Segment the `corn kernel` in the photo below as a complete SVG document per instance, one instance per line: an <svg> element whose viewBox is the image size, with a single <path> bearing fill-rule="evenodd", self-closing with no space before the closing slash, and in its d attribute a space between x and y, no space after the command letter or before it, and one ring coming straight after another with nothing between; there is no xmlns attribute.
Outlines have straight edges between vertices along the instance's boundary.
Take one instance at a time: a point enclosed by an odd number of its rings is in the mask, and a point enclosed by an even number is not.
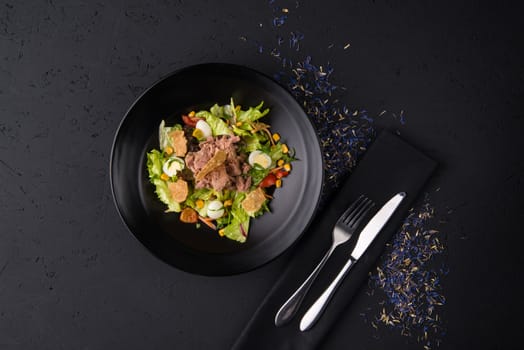
<svg viewBox="0 0 524 350"><path fill-rule="evenodd" d="M160 177L162 180L166 181L170 178L169 177L167 174L163 173L162 173Z"/></svg>
<svg viewBox="0 0 524 350"><path fill-rule="evenodd" d="M277 179L275 183L275 185L278 189L279 188L282 186L282 181L281 179Z"/></svg>
<svg viewBox="0 0 524 350"><path fill-rule="evenodd" d="M236 122L236 124L235 125L239 127L240 125L241 127L243 123L241 122Z"/></svg>
<svg viewBox="0 0 524 350"><path fill-rule="evenodd" d="M280 139L280 135L278 133L274 133L272 136L273 140L276 142L278 142Z"/></svg>
<svg viewBox="0 0 524 350"><path fill-rule="evenodd" d="M195 111L192 111L187 115L192 118L195 117L195 113L196 115Z"/></svg>
<svg viewBox="0 0 524 350"><path fill-rule="evenodd" d="M282 167L284 165L284 161L283 159L279 159L277 162L277 166L280 167Z"/></svg>
<svg viewBox="0 0 524 350"><path fill-rule="evenodd" d="M284 165L284 169L289 172L290 170L291 172L291 164L288 163Z"/></svg>
<svg viewBox="0 0 524 350"><path fill-rule="evenodd" d="M230 199L227 200L223 202L225 203L223 204L225 208L226 207L231 206L233 203L234 202Z"/></svg>
<svg viewBox="0 0 524 350"><path fill-rule="evenodd" d="M288 146L286 144L282 144L281 147L282 152L284 153L288 153L289 151Z"/></svg>
<svg viewBox="0 0 524 350"><path fill-rule="evenodd" d="M192 133L192 136L198 139L200 139L204 138L204 135L202 130L200 129L195 128Z"/></svg>
<svg viewBox="0 0 524 350"><path fill-rule="evenodd" d="M195 203L197 207L197 208L202 209L204 206L204 201L201 199L197 199Z"/></svg>
<svg viewBox="0 0 524 350"><path fill-rule="evenodd" d="M167 155L171 155L174 151L174 150L171 146L167 146L164 151L165 151L165 152Z"/></svg>
<svg viewBox="0 0 524 350"><path fill-rule="evenodd" d="M225 230L224 229L220 229L218 232L220 236L224 236L225 232Z"/></svg>

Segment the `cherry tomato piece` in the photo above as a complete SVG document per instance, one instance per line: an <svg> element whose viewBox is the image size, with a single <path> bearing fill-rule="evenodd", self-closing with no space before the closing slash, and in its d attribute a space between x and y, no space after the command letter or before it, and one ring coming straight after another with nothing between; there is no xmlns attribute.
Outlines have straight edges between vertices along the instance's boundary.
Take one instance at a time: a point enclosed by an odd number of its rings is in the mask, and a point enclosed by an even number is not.
<svg viewBox="0 0 524 350"><path fill-rule="evenodd" d="M278 179L285 177L289 175L289 171L286 171L282 169L280 169L275 173L277 174L275 174Z"/></svg>
<svg viewBox="0 0 524 350"><path fill-rule="evenodd" d="M186 115L182 115L182 119L185 124L191 127L196 127L196 123L200 120L204 120L202 118L194 117L190 117Z"/></svg>
<svg viewBox="0 0 524 350"><path fill-rule="evenodd" d="M274 174L270 173L260 182L259 187L264 188L266 188L275 185L277 178Z"/></svg>

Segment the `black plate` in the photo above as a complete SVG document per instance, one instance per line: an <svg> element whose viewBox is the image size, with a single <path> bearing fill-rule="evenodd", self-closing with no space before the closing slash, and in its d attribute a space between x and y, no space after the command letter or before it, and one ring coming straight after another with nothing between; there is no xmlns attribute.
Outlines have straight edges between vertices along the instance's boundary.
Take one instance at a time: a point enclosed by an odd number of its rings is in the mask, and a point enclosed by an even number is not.
<svg viewBox="0 0 524 350"><path fill-rule="evenodd" d="M314 129L307 116L300 106L286 90L267 76L245 67L228 64L203 64L182 69L173 73L155 84L140 96L125 115L116 133L111 154L110 167L112 192L118 210L125 224L138 240L156 256L173 266L188 272L209 275L229 275L254 269L278 256L296 241L309 224L316 210L320 196L323 178L323 164L320 146ZM293 170L276 192L270 204L271 212L251 221L251 226L247 242L243 244L221 237L215 232L203 226L198 229L194 225L181 223L177 213L164 213L165 207L156 197L153 186L148 181L146 166L146 152L158 146L158 125L163 118L167 124L181 123L180 116L192 110L208 109L215 103L226 104L232 95L236 103L246 107L257 105L262 99L271 110L264 121L270 124L273 132L278 132L289 146L295 148L298 161L293 162Z"/></svg>

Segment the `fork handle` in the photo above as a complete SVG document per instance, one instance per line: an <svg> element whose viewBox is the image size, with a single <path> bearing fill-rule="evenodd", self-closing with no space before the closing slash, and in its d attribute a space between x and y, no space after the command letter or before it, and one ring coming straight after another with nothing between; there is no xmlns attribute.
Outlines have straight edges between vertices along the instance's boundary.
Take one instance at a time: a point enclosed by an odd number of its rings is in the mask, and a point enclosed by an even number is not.
<svg viewBox="0 0 524 350"><path fill-rule="evenodd" d="M302 302L304 297L307 293L320 271L327 261L333 252L337 245L333 244L316 267L302 284L293 294L281 307L278 311L275 317L275 324L277 327L285 324L291 320L294 316L298 310Z"/></svg>
<svg viewBox="0 0 524 350"><path fill-rule="evenodd" d="M319 298L315 302L308 310L304 315L300 323L299 327L301 331L305 331L311 328L321 315L339 285L347 273L354 264L355 260L350 257L346 263L332 282Z"/></svg>

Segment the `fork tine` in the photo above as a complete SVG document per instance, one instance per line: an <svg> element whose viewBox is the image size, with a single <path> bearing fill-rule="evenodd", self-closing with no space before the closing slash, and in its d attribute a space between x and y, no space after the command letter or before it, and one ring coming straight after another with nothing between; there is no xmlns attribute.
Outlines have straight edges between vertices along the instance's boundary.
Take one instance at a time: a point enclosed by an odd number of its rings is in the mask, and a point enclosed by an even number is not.
<svg viewBox="0 0 524 350"><path fill-rule="evenodd" d="M353 218L348 224L348 226L355 227L359 224L369 211L374 205L373 201L369 200L366 204L361 210L358 214L358 215Z"/></svg>
<svg viewBox="0 0 524 350"><path fill-rule="evenodd" d="M346 224L356 216L362 208L362 207L366 205L367 201L369 201L370 200L366 197L363 197L363 199L353 211L346 217L341 221L345 224Z"/></svg>
<svg viewBox="0 0 524 350"><path fill-rule="evenodd" d="M339 221L345 221L348 216L354 211L358 204L360 204L360 203L364 197L363 195L360 195L350 206L340 217Z"/></svg>

